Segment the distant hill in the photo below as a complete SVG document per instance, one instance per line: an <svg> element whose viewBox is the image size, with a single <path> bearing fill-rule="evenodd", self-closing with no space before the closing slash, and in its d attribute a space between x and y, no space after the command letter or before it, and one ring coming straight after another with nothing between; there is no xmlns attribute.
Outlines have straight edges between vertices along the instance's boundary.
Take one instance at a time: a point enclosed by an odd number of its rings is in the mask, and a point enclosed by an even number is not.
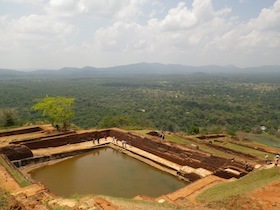
<svg viewBox="0 0 280 210"><path fill-rule="evenodd" d="M24 72L14 70L4 69L0 69L0 78L16 77L24 75Z"/></svg>
<svg viewBox="0 0 280 210"><path fill-rule="evenodd" d="M103 75L104 76L113 76L120 75L118 76L133 75L186 75L196 73L204 73L211 74L215 73L240 74L245 73L263 74L274 73L280 74L280 66L263 66L255 67L241 68L234 66L218 66L214 65L202 66L188 66L176 64L168 64L168 65L156 63L139 63L135 64L103 68L97 68L88 66L81 68L70 67L66 67L56 70L38 70L27 72L5 69L0 69L0 78L12 78L25 77L29 78L36 77L54 77L83 77Z"/></svg>

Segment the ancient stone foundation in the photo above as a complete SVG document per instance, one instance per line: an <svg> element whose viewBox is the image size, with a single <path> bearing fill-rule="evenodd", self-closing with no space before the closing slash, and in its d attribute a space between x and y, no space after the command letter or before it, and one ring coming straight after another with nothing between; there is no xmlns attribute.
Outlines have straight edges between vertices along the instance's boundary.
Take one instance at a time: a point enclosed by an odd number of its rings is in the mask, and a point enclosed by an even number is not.
<svg viewBox="0 0 280 210"><path fill-rule="evenodd" d="M175 143L165 142L167 141L162 142L160 138L154 136L151 138L142 137L126 131L118 129L108 129L102 130L79 133L79 134L73 131L56 134L22 141L12 142L12 144L22 145L22 148L28 148L23 153L23 149L16 149L22 152L14 157L11 155L18 152L6 152L10 160L26 159L16 165L29 164L29 162L35 162L44 160L48 161L54 157L45 157L40 159L32 158L31 150L50 147L56 147L70 144L74 144L89 141L107 136L114 137L119 140L125 140L127 144L162 158L182 166L186 166L190 167L194 170L187 173L177 172L182 176L191 181L193 181L202 178L196 171L202 169L207 171L208 173L216 175L223 178L230 178L234 177L238 178L247 174L244 163L238 162L233 162L228 159L212 155L201 151L195 148L183 146ZM22 155L26 153L26 156Z"/></svg>
<svg viewBox="0 0 280 210"><path fill-rule="evenodd" d="M23 159L26 158L33 157L33 153L32 152L27 146L23 145L10 145L12 146L8 146L0 148L0 154L3 154L7 156L7 157L10 161Z"/></svg>

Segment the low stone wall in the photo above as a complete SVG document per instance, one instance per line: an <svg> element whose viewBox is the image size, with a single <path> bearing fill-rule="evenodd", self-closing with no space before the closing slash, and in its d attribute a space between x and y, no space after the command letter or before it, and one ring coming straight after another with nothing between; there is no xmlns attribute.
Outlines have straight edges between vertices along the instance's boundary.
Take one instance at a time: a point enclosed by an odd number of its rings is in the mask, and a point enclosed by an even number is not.
<svg viewBox="0 0 280 210"><path fill-rule="evenodd" d="M45 136L44 136L33 138L21 140L15 140L10 142L9 144L21 144L31 142L39 141L48 139L53 137L57 137L58 138L59 136L63 136L76 134L76 132L74 131L69 131L65 132L62 132L58 133Z"/></svg>
<svg viewBox="0 0 280 210"><path fill-rule="evenodd" d="M236 155L241 157L245 157L245 158L253 160L257 160L258 158L255 156L241 152L233 150L232 149L217 145L209 143L207 143L205 144L209 147L213 147L212 148L226 152L230 154Z"/></svg>
<svg viewBox="0 0 280 210"><path fill-rule="evenodd" d="M278 153L275 151L270 151L264 148L263 148L256 146L252 146L245 144L244 144L237 142L231 142L234 144L239 145L243 147L245 147L256 150L263 152L264 152L275 155ZM244 140L245 139L241 140L244 141Z"/></svg>
<svg viewBox="0 0 280 210"><path fill-rule="evenodd" d="M184 174L178 174L182 176L191 182L193 182L202 178L202 177L195 173L188 173Z"/></svg>
<svg viewBox="0 0 280 210"><path fill-rule="evenodd" d="M102 138L106 135L108 136L110 132L109 130L102 130L100 131L88 132L80 134L75 133L73 134L61 136L57 136L47 137L39 141L37 140L27 142L23 142L24 145L31 149L35 149L51 147L56 147L65 145L69 144L73 144L78 143L89 141L93 139Z"/></svg>
<svg viewBox="0 0 280 210"><path fill-rule="evenodd" d="M21 129L16 129L8 131L0 132L0 137L15 135L24 134L35 132L38 132L44 130L41 128L36 126L36 127L25 128Z"/></svg>
<svg viewBox="0 0 280 210"><path fill-rule="evenodd" d="M175 144L169 145L163 143L159 140L157 141L146 138L142 138L139 136L129 133L122 132L111 130L110 135L114 136L120 140L125 139L127 143L133 146L150 153L165 159L178 164L182 166L186 165L196 169L199 168L203 168L213 172L213 173L217 170L226 166L230 163L230 160L225 158L220 157L208 154L208 155L202 153L196 150L185 150L178 147L177 148ZM195 180L200 178L195 175L185 175L190 176L190 180ZM243 165L240 163L242 169L244 167L244 163Z"/></svg>
<svg viewBox="0 0 280 210"><path fill-rule="evenodd" d="M13 164L17 167L22 167L31 164L43 163L44 162L55 160L64 158L78 155L86 153L91 151L95 149L99 149L107 146L105 145L107 144L103 144L101 145L93 147L95 148L91 148L85 149L72 151L49 155L35 157L25 158L20 160L12 161Z"/></svg>
<svg viewBox="0 0 280 210"><path fill-rule="evenodd" d="M221 138L226 137L230 137L228 135L224 134L210 134L208 135L200 135L195 138L197 138L202 140L207 139Z"/></svg>
<svg viewBox="0 0 280 210"><path fill-rule="evenodd" d="M222 174L224 177L224 169L229 166L230 160L225 158L219 157L206 153L200 151L195 149L185 147L181 145L175 144L177 143L161 142L160 138L151 138L142 137L132 133L118 129L108 129L106 130L101 130L89 132L80 133L80 134L75 133L71 133L63 135L53 136L46 136L40 140L36 139L32 141L22 142L20 143L26 146L30 149L37 149L42 148L64 146L62 145L73 144L87 141L91 141L93 139L103 138L105 136L109 136L114 137L119 140L125 140L127 144L140 149L177 164L182 166L186 165L196 169L199 168L203 168L212 172L213 173ZM36 163L36 158L31 158L27 160L21 161L21 165L28 164L23 161L31 161L31 159ZM233 167L241 169L240 170L246 166L241 163ZM198 178L196 175L189 174L191 181ZM47 161L49 157L41 157L42 161L45 158ZM209 144L209 146L213 146L213 144Z"/></svg>
<svg viewBox="0 0 280 210"><path fill-rule="evenodd" d="M0 148L0 154L4 154L8 159L12 161L14 160L18 160L26 158L33 157L33 153L32 152L29 148L24 145L10 145L12 146L7 146Z"/></svg>
<svg viewBox="0 0 280 210"><path fill-rule="evenodd" d="M155 155L180 165L184 165L186 163L185 162L184 158L179 156L180 152L183 152L180 149L169 146L160 142L160 140L157 141L146 138L143 138L139 136L132 134L128 132L127 133L114 130L110 130L110 136L115 136L117 139L122 140L126 140L127 144L128 144ZM175 152L175 150L180 150L180 151Z"/></svg>
<svg viewBox="0 0 280 210"><path fill-rule="evenodd" d="M247 174L248 173L240 173L239 175L225 171L225 170L220 169L216 171L215 171L214 175L215 175L222 178L227 179L235 178L239 178Z"/></svg>
<svg viewBox="0 0 280 210"><path fill-rule="evenodd" d="M22 183L19 182L19 180L23 181L24 180L26 181L25 186L26 184L28 185L32 183L33 183L33 181L23 174L16 166L16 165L13 164L5 155L1 154L0 157L1 155L2 160L6 162L7 166L11 169L6 168L8 173L13 177L16 182L21 186ZM17 175L16 178L13 173L10 172L12 171L16 171Z"/></svg>

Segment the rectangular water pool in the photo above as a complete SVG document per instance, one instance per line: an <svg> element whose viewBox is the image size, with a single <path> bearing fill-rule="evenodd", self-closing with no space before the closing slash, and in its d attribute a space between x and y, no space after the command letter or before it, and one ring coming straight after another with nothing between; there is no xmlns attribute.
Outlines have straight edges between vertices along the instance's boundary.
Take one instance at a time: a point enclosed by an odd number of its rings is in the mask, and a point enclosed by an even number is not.
<svg viewBox="0 0 280 210"><path fill-rule="evenodd" d="M52 165L36 169L30 172L31 178L44 184L51 191L60 196L68 197L74 194L100 194L118 197L122 197L131 198L137 195L147 195L153 197L157 197L164 194L167 194L185 186L187 183L174 176L150 166L140 161L126 155L111 148L105 148L101 149L97 149L89 153L71 158Z"/></svg>

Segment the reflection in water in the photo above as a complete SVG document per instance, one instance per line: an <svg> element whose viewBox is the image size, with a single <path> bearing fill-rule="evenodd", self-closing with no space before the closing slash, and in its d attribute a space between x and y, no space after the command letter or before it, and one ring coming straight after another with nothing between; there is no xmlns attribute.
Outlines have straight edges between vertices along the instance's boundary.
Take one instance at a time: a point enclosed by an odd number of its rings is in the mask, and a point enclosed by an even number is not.
<svg viewBox="0 0 280 210"><path fill-rule="evenodd" d="M140 194L156 197L165 194L169 193L183 187L186 183L171 175L154 168L142 162L110 148L104 148L102 149L98 149L84 155L75 157L58 163L53 165L34 170L30 174L33 179L41 182L49 188L53 192L61 196L69 196L73 194L101 194L120 197L126 197L130 198Z"/></svg>

